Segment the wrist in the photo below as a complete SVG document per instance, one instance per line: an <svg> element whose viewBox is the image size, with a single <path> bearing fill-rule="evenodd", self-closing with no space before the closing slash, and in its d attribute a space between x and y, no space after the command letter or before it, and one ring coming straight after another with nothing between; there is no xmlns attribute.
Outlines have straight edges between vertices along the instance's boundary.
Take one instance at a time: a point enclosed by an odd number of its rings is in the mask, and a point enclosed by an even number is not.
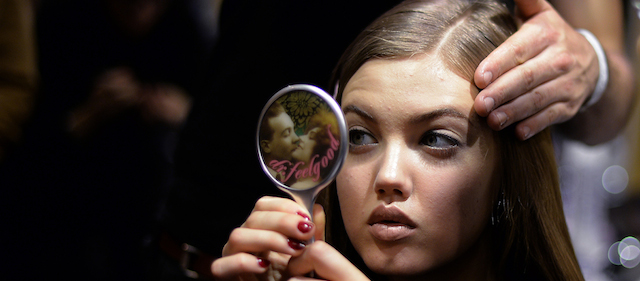
<svg viewBox="0 0 640 281"><path fill-rule="evenodd" d="M595 88L593 92L583 105L580 110L583 111L594 104L598 102L604 93L607 87L609 76L608 65L606 55L603 48L598 40L592 33L585 29L577 29L576 31L583 35L593 47L597 55L599 67L599 76L597 80Z"/></svg>

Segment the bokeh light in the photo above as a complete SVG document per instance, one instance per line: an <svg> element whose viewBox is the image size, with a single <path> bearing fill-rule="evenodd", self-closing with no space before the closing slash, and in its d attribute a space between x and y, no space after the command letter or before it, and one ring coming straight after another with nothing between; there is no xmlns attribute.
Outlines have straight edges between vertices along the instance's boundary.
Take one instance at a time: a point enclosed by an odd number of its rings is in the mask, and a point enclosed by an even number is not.
<svg viewBox="0 0 640 281"><path fill-rule="evenodd" d="M605 190L610 193L614 194L618 194L622 192L627 188L629 181L629 176L625 168L618 165L614 165L607 168L604 172L602 176L602 183Z"/></svg>
<svg viewBox="0 0 640 281"><path fill-rule="evenodd" d="M623 266L627 268L633 268L640 264L640 241L634 237L630 236L623 239L612 244L610 248L608 253L609 259L612 264L619 265Z"/></svg>

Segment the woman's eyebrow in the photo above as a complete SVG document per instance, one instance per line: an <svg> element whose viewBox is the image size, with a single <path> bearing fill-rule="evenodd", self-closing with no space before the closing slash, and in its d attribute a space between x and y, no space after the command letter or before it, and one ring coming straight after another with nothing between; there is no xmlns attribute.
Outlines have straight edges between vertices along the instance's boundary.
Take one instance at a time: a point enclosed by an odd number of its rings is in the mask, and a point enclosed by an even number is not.
<svg viewBox="0 0 640 281"><path fill-rule="evenodd" d="M349 105L344 108L343 112L346 116L347 113L354 113L364 118L372 121L374 120L373 116L364 110L354 105Z"/></svg>
<svg viewBox="0 0 640 281"><path fill-rule="evenodd" d="M478 118L469 117L457 110L452 108L443 108L428 112L428 113L411 118L409 122L413 124L421 123L431 121L438 118L443 117L452 117L462 119L468 122L471 126L477 127L479 122Z"/></svg>
<svg viewBox="0 0 640 281"><path fill-rule="evenodd" d="M468 122L471 126L475 127L479 127L477 115L470 117L453 108L442 108L429 112L425 114L414 117L409 120L410 123L414 124L426 122L431 121L438 118L447 116L462 119ZM343 112L346 116L347 113L354 113L366 119L373 121L374 117L370 114L364 110L355 105L349 105L344 108Z"/></svg>

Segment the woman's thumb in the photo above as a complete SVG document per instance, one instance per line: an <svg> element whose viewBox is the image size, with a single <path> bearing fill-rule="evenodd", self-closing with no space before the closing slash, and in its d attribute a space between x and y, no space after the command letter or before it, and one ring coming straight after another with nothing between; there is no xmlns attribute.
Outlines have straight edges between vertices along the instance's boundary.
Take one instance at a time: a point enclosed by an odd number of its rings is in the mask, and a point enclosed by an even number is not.
<svg viewBox="0 0 640 281"><path fill-rule="evenodd" d="M316 232L314 236L315 240L319 240L324 241L325 239L325 232L326 218L324 210L321 204L314 204L313 211L313 222L315 225Z"/></svg>

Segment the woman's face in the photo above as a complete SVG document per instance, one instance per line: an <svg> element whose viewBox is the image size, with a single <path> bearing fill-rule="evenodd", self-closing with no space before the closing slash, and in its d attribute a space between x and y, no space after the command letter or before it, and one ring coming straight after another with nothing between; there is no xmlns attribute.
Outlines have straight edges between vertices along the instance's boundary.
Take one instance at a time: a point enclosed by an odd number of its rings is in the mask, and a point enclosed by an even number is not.
<svg viewBox="0 0 640 281"><path fill-rule="evenodd" d="M317 142L315 139L316 133L322 129L317 127L310 130L306 134L299 137L300 139L299 148L292 153L293 159L304 162L307 164L309 164Z"/></svg>
<svg viewBox="0 0 640 281"><path fill-rule="evenodd" d="M450 71L436 58L424 54L402 59L376 59L366 62L347 83L342 99L342 106L349 130L349 153L343 168L337 178L337 189L342 213L349 238L370 269L385 275L418 275L455 261L456 266L465 266L469 259L478 261L482 251L480 236L490 219L492 197L495 192L491 182L496 164L496 151L491 131L473 111L473 100L478 91L471 83Z"/></svg>

